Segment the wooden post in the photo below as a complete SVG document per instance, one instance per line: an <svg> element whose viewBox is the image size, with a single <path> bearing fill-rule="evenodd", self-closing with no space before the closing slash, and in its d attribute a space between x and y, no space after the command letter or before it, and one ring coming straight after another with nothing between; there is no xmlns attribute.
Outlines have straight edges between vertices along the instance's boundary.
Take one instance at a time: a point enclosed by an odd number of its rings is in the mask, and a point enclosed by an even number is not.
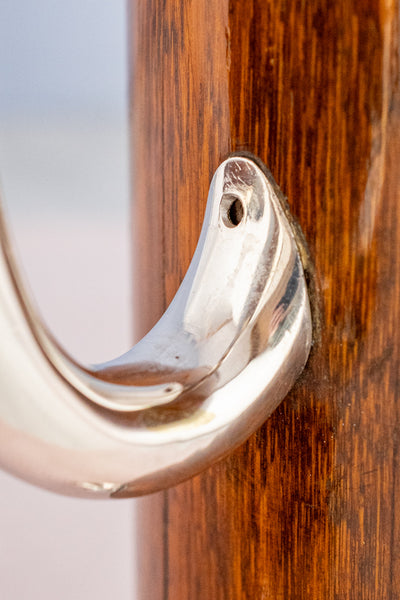
<svg viewBox="0 0 400 600"><path fill-rule="evenodd" d="M139 552L140 600L367 600L400 598L400 466L399 462L400 240L400 179L399 0L316 0L312 2L277 0L131 0L132 80L132 123L136 320L143 334L156 320L171 299L188 266L198 238L212 172L233 151L246 150L260 157L272 170L305 234L315 266L316 306L320 313L312 355L300 381L266 424L239 451L201 475L168 491L140 501Z"/></svg>

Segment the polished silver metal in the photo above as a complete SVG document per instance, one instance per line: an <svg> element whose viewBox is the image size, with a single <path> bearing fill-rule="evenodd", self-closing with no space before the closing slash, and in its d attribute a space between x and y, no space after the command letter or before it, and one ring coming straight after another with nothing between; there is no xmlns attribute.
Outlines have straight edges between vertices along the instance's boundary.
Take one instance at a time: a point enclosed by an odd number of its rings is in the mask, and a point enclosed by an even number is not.
<svg viewBox="0 0 400 600"><path fill-rule="evenodd" d="M89 497L125 497L145 494L173 485L197 473L235 448L260 426L285 396L305 365L311 345L311 316L303 270L296 242L277 195L277 189L270 175L249 158L232 157L219 166L212 181L201 236L189 270L171 305L150 333L124 355L108 363L90 368L81 367L63 351L46 329L27 295L10 248L4 217L0 218L1 247L0 258L0 465L5 469L37 485L70 495Z"/></svg>

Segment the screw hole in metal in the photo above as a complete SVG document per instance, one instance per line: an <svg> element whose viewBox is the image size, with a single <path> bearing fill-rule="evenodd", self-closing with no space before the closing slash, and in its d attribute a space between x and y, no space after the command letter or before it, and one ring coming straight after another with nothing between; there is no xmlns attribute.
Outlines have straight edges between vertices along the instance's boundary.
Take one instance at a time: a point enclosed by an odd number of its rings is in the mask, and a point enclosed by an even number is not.
<svg viewBox="0 0 400 600"><path fill-rule="evenodd" d="M238 226L242 220L244 216L244 209L243 205L241 201L238 197L230 195L223 195L221 202L221 217L223 222L226 227L232 228Z"/></svg>

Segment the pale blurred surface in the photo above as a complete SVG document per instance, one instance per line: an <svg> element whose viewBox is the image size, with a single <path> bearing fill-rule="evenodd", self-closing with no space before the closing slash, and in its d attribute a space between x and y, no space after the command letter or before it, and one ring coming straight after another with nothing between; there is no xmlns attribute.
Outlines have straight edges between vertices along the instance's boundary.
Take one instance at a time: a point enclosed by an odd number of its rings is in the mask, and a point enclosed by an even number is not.
<svg viewBox="0 0 400 600"><path fill-rule="evenodd" d="M123 0L71 0L67 2L59 0L3 0L0 4L0 161L1 189L5 199L17 250L31 288L47 323L67 350L82 362L96 362L108 359L127 349L131 341L131 323L127 146L125 6ZM117 598L123 600L134 599L133 505L131 501L86 501L63 498L34 488L0 471L0 597L6 600L77 600Z"/></svg>

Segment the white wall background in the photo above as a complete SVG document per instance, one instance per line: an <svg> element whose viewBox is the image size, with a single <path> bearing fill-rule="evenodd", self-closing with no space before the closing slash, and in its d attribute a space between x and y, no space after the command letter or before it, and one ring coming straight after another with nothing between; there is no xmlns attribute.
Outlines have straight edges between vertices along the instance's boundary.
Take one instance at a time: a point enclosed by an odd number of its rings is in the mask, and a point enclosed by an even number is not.
<svg viewBox="0 0 400 600"><path fill-rule="evenodd" d="M124 0L0 0L0 164L1 184L19 254L32 289L46 320L67 350L84 362L102 361L123 352L130 344L130 285L128 216L126 20ZM133 599L133 504L129 501L87 501L62 498L34 488L0 472L0 597L5 600Z"/></svg>

